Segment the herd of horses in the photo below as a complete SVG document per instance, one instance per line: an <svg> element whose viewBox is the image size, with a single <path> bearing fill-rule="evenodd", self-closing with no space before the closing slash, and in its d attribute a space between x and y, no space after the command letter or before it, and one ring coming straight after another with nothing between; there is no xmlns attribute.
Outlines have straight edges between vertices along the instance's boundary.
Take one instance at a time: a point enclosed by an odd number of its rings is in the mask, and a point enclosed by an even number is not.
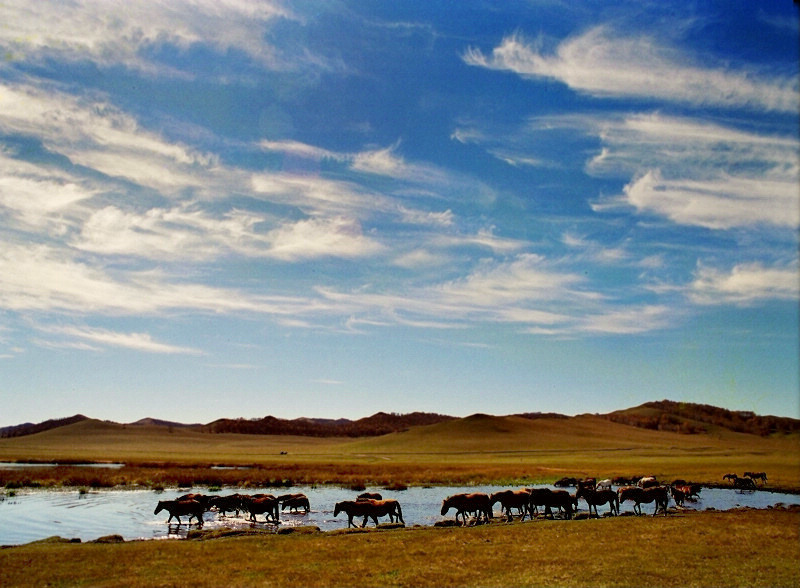
<svg viewBox="0 0 800 588"><path fill-rule="evenodd" d="M615 478L606 480L563 478L554 484L558 489L542 488L507 489L490 494L480 492L456 494L443 499L440 514L445 517L451 509L455 511L455 523L468 524L468 515L474 523L488 522L492 519L495 505L500 503L501 515L511 521L516 514L522 520L539 516L555 518L556 514L569 520L577 513L580 500L585 501L590 515L599 516L598 506L608 505L607 515L620 515L620 505L632 501L634 514L642 515L642 504L654 504L653 517L660 512L666 516L670 498L681 508L687 500L696 500L702 488L700 484L677 480L665 485L652 476L631 479ZM193 493L181 496L174 500L159 501L153 514L166 510L169 514L168 525L174 517L181 524L181 516L188 516L188 524L194 518L198 526L202 526L204 512L215 509L222 517L232 512L238 517L240 512L249 515L247 520L257 523L257 515L264 515L264 522L280 524L280 513L287 509L291 512L310 511L309 498L303 493L276 495L267 494L212 496ZM400 503L393 499L384 499L379 493L362 493L353 500L337 501L332 515L347 514L348 527L355 527L354 518L363 517L361 528L365 527L370 518L378 527L378 518L388 516L391 523L405 524ZM755 479L766 483L766 473L745 472L743 478L733 474L725 474L722 479L732 481L734 489L756 490ZM575 494L570 494L567 487L575 487Z"/></svg>

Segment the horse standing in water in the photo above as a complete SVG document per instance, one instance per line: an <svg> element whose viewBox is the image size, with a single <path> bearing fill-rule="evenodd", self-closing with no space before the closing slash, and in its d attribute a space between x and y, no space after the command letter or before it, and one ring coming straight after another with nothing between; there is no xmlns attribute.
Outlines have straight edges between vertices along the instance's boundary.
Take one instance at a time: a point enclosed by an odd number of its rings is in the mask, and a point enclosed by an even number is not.
<svg viewBox="0 0 800 588"><path fill-rule="evenodd" d="M619 515L619 501L617 493L612 490L594 490L587 488L579 488L575 496L576 499L583 498L587 503L591 517L592 507L594 507L595 514L599 517L597 509L597 505L609 504L609 513Z"/></svg>
<svg viewBox="0 0 800 588"><path fill-rule="evenodd" d="M665 486L661 486L645 488L630 486L621 488L618 491L619 502L622 503L627 500L632 500L634 503L634 513L641 515L641 504L655 502L655 508L653 516L657 514L660 508L666 517L669 498L669 489Z"/></svg>
<svg viewBox="0 0 800 588"><path fill-rule="evenodd" d="M179 526L181 522L180 516L189 516L187 523L188 525L193 517L196 519L198 526L202 527L203 521L203 514L205 510L204 506L196 500L169 500L165 501L159 501L154 512L154 516L163 510L167 510L170 515L167 521L168 525L174 516L178 521Z"/></svg>
<svg viewBox="0 0 800 588"><path fill-rule="evenodd" d="M488 523L492 516L492 506L489 495L485 493L464 493L450 496L443 501L441 511L442 516L446 515L450 508L456 509L456 522L458 522L458 516L461 514L464 526L466 524L466 512L477 512L479 521L482 514Z"/></svg>
<svg viewBox="0 0 800 588"><path fill-rule="evenodd" d="M389 516L392 523L397 516L398 521L405 524L402 515L402 510L398 501L391 499L384 500L366 499L360 499L355 501L344 501L335 503L334 514L335 518L341 512L345 512L348 517L348 528L351 526L356 527L353 523L353 518L357 516L362 516L364 517L361 527L365 527L369 518L372 518L377 528L378 525L378 517L385 516Z"/></svg>

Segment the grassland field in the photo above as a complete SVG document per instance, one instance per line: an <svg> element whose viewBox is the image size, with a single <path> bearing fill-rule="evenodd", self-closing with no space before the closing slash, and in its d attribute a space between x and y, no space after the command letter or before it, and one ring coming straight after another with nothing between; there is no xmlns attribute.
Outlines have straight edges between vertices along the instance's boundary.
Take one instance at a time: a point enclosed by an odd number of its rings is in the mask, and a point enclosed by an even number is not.
<svg viewBox="0 0 800 588"><path fill-rule="evenodd" d="M800 586L800 511L780 508L760 511L672 512L667 517L616 517L574 521L497 522L472 528L371 529L367 532L296 532L289 535L249 534L190 540L73 544L54 539L0 550L0 586L390 586ZM198 433L184 429L87 421L28 436L0 440L0 461L123 462L120 469L61 467L0 470L0 485L9 489L16 485L179 486L214 483L220 486L328 484L367 486L498 484L511 486L551 482L563 476L627 476L653 474L664 480L682 478L706 484L722 484L725 472L767 471L769 488L800 491L800 445L796 436L762 437L719 429L706 434L689 435L634 428L591 416L563 420L476 416L377 437L352 439ZM246 466L238 469L210 469L215 464Z"/></svg>

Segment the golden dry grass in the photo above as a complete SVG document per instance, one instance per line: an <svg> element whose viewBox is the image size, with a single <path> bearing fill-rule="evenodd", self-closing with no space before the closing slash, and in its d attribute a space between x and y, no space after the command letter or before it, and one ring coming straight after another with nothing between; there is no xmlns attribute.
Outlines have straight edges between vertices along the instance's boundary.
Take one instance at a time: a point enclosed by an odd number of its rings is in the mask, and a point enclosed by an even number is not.
<svg viewBox="0 0 800 588"><path fill-rule="evenodd" d="M327 483L379 485L406 484L532 483L552 481L563 476L628 476L653 474L664 480L683 478L705 483L721 483L725 472L768 471L770 486L800 489L800 444L797 437L770 438L722 430L692 435L635 428L588 415L568 419L474 416L378 437L356 439L202 433L183 429L152 426L126 426L96 421L85 421L35 435L0 440L0 460L121 461L132 465L151 464L146 472L125 472L126 483L172 484L214 478L221 484L289 480L295 483ZM255 470L236 474L210 473L209 464L256 465ZM25 472L30 476L53 476L53 472ZM109 479L115 474L97 472Z"/></svg>

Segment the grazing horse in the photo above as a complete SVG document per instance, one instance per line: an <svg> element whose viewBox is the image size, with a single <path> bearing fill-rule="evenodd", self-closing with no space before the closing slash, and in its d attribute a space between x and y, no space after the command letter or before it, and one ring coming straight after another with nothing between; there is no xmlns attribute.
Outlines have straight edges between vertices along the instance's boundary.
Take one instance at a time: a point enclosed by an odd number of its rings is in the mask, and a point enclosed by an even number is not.
<svg viewBox="0 0 800 588"><path fill-rule="evenodd" d="M202 527L203 521L203 514L205 509L201 503L195 500L168 500L166 501L159 501L154 512L154 516L163 510L167 510L170 515L167 523L169 524L174 516L178 521L179 526L181 523L181 516L189 515L188 524L193 516L197 520L198 526Z"/></svg>
<svg viewBox="0 0 800 588"><path fill-rule="evenodd" d="M516 508L521 515L520 520L524 520L530 499L530 493L528 489L522 490L505 490L494 493L490 495L490 505L493 507L495 503L500 502L501 506L501 512L504 511L507 515L509 521L513 520L511 509Z"/></svg>
<svg viewBox="0 0 800 588"><path fill-rule="evenodd" d="M634 513L641 515L641 504L655 502L655 508L653 516L657 514L660 507L666 517L669 497L667 486L660 486L644 488L633 486L629 486L618 489L619 504L631 499L634 503Z"/></svg>
<svg viewBox="0 0 800 588"><path fill-rule="evenodd" d="M389 515L390 521L394 522L395 517L404 524L401 507L398 501L390 499L386 500L364 499L353 501L343 501L335 504L334 512L334 516L338 516L339 512L345 512L348 517L348 528L355 527L352 520L356 516L363 516L362 528L366 526L368 519L371 518L378 527L378 517Z"/></svg>
<svg viewBox="0 0 800 588"><path fill-rule="evenodd" d="M767 482L767 477L765 472L745 472L744 477L750 478L754 481L758 479L765 483Z"/></svg>
<svg viewBox="0 0 800 588"><path fill-rule="evenodd" d="M567 487L572 487L577 486L578 480L573 477L563 477L554 483L555 486L560 488Z"/></svg>
<svg viewBox="0 0 800 588"><path fill-rule="evenodd" d="M492 515L492 506L489 495L484 493L463 493L450 496L443 500L441 511L442 516L446 515L450 508L456 509L456 522L458 522L458 515L462 515L463 524L466 524L466 512L477 512L479 521L482 514L488 523Z"/></svg>
<svg viewBox="0 0 800 588"><path fill-rule="evenodd" d="M595 515L599 516L597 509L597 505L609 504L609 512L619 515L619 501L617 493L611 490L594 490L587 488L579 488L575 496L576 499L582 498L587 502L590 516L594 506Z"/></svg>
<svg viewBox="0 0 800 588"><path fill-rule="evenodd" d="M277 498L280 504L281 502L281 510L283 511L288 507L290 511L296 512L302 507L307 514L310 509L310 505L308 497L304 494L300 494L286 495Z"/></svg>
<svg viewBox="0 0 800 588"><path fill-rule="evenodd" d="M365 492L357 496L357 500L370 499L378 500L382 500L383 498L381 494L376 492Z"/></svg>
<svg viewBox="0 0 800 588"><path fill-rule="evenodd" d="M279 524L279 504L278 500L275 496L267 494L257 494L255 495L242 497L242 506L250 515L250 520L255 523L258 522L255 515L260 514L265 514L265 522L270 522L270 517L273 523Z"/></svg>
<svg viewBox="0 0 800 588"><path fill-rule="evenodd" d="M738 475L734 473L728 473L723 476L723 480L729 480L734 483L738 479Z"/></svg>

